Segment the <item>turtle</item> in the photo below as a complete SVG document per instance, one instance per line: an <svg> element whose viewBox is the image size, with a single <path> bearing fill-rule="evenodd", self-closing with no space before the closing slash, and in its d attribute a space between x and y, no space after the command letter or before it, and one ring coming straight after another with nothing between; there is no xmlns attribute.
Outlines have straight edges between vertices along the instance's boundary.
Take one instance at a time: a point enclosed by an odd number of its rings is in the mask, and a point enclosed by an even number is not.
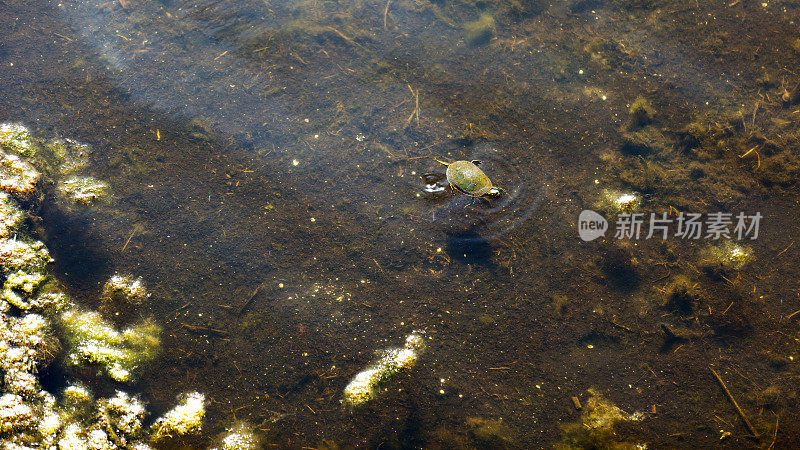
<svg viewBox="0 0 800 450"><path fill-rule="evenodd" d="M494 186L488 176L478 167L482 162L479 160L468 161L464 160L460 160L449 163L444 162L437 159L436 161L447 166L446 177L450 186L468 196L475 198L495 197L500 195L503 190Z"/></svg>

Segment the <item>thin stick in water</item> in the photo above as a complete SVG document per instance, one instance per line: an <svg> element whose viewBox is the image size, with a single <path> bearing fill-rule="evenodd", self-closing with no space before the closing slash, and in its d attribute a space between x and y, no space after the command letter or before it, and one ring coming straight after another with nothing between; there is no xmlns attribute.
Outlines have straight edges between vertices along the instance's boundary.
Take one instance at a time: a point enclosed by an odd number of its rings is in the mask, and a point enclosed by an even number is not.
<svg viewBox="0 0 800 450"><path fill-rule="evenodd" d="M751 434L756 438L760 438L760 436L748 419L736 401L727 387L724 382L718 374L713 368L709 367L710 370L714 375L720 384L730 400L733 404L746 425Z"/></svg>

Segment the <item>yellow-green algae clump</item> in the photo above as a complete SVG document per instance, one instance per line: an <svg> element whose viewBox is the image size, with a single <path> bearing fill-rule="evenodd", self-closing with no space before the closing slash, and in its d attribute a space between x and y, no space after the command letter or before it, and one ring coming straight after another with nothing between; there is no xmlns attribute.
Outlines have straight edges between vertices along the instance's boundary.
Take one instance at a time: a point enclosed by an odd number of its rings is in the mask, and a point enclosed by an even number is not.
<svg viewBox="0 0 800 450"><path fill-rule="evenodd" d="M91 391L80 383L72 382L57 396L42 389L37 374L39 369L51 363L62 347L66 347L66 363L100 367L100 372L118 381L130 381L138 367L154 357L159 347L159 327L148 319L118 331L97 312L88 311L76 305L58 288L47 268L52 259L45 245L31 237L24 228L26 216L18 202L27 202L26 208L35 208L35 200L43 197L38 188L43 161L30 161L29 156L42 157L37 150L43 146L24 126L13 124L0 124L0 274L3 283L0 310L0 448L117 449L127 448L145 450L151 447L146 443L168 435L175 435L199 429L204 413L203 395L198 393L189 394L180 405L157 421L153 429L144 428L146 410L142 400L120 390L108 398L95 399ZM127 296L129 302L139 304L148 297L140 279L113 276L104 295ZM83 162L62 161L70 170L83 166ZM73 145L80 154L84 147Z"/></svg>
<svg viewBox="0 0 800 450"><path fill-rule="evenodd" d="M463 28L464 34L464 38L468 45L475 47L486 44L490 41L494 34L495 20L489 13L482 13L477 20L464 23Z"/></svg>
<svg viewBox="0 0 800 450"><path fill-rule="evenodd" d="M402 370L412 367L417 361L425 346L423 332L414 332L406 337L405 345L403 347L385 350L383 356L372 364L366 369L356 374L344 389L344 403L348 406L356 407L364 404L375 398L381 391L392 377Z"/></svg>
<svg viewBox="0 0 800 450"><path fill-rule="evenodd" d="M18 155L0 150L0 190L17 196L23 199L29 199L36 190L41 174L35 167Z"/></svg>
<svg viewBox="0 0 800 450"><path fill-rule="evenodd" d="M254 426L244 421L237 421L217 438L218 444L212 446L212 450L257 450L262 448L260 436L254 430Z"/></svg>
<svg viewBox="0 0 800 450"><path fill-rule="evenodd" d="M698 266L711 270L739 270L749 263L752 259L752 251L748 246L742 245L730 240L726 240L719 244L708 246L700 252Z"/></svg>
<svg viewBox="0 0 800 450"><path fill-rule="evenodd" d="M578 421L563 426L564 438L554 446L558 450L601 449L633 450L646 448L646 445L620 441L614 430L615 424L622 421L640 421L644 416L640 413L628 414L612 403L591 387L588 391L590 396L583 408L583 413Z"/></svg>
<svg viewBox="0 0 800 450"><path fill-rule="evenodd" d="M56 192L60 198L76 205L90 205L109 196L110 186L105 182L85 173L89 165L89 156L92 150L92 146L69 139L53 139L44 146L48 151L48 163L56 179Z"/></svg>
<svg viewBox="0 0 800 450"><path fill-rule="evenodd" d="M70 308L61 314L61 320L70 349L67 358L69 364L78 366L88 364L97 365L116 381L126 382L131 380L132 374L141 364L153 359L157 353L159 346L159 336L160 328L150 320L146 320L136 325L127 328L120 332L102 318L98 312L90 311L82 311L76 308Z"/></svg>
<svg viewBox="0 0 800 450"><path fill-rule="evenodd" d="M64 198L69 199L75 203L88 205L103 197L107 196L109 187L106 183L89 176L71 176L58 183L57 187L58 191Z"/></svg>
<svg viewBox="0 0 800 450"><path fill-rule="evenodd" d="M165 437L185 434L200 431L205 413L205 396L197 392L193 392L183 396L176 407L166 413L155 422L152 427L153 431L152 440L159 440Z"/></svg>
<svg viewBox="0 0 800 450"><path fill-rule="evenodd" d="M6 147L15 152L25 156L31 156L32 150L34 149L32 137L28 128L21 124L3 123L0 126L0 146Z"/></svg>
<svg viewBox="0 0 800 450"><path fill-rule="evenodd" d="M624 192L612 189L603 189L602 195L595 206L599 209L613 213L632 213L637 211L641 204L641 198L636 192Z"/></svg>
<svg viewBox="0 0 800 450"><path fill-rule="evenodd" d="M629 109L630 123L632 127L640 127L649 124L654 118L656 111L645 97L639 96L634 100Z"/></svg>

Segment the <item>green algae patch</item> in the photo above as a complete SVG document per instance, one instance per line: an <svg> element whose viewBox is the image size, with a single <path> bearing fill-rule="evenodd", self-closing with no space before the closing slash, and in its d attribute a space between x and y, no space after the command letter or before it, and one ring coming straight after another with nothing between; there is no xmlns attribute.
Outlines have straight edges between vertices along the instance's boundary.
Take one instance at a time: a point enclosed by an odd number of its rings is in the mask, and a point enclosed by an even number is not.
<svg viewBox="0 0 800 450"><path fill-rule="evenodd" d="M160 327L151 321L147 320L121 331L116 330L111 324L104 320L98 312L77 310L77 308L71 308L62 313L61 320L69 346L67 363L76 367L87 364L96 366L116 381L127 382L133 380L133 372L143 364L154 359L158 352L160 344Z"/></svg>
<svg viewBox="0 0 800 450"><path fill-rule="evenodd" d="M202 393L193 392L180 397L178 405L166 413L153 424L151 439L157 441L170 437L192 433L200 430L205 414L205 397Z"/></svg>
<svg viewBox="0 0 800 450"><path fill-rule="evenodd" d="M752 260L752 251L750 247L736 243L736 242L727 240L717 245L712 245L705 248L700 252L697 266L712 272L721 271L740 270Z"/></svg>
<svg viewBox="0 0 800 450"><path fill-rule="evenodd" d="M641 127L651 123L656 113L655 109L647 99L639 95L634 101L629 108L629 126L634 127Z"/></svg>
<svg viewBox="0 0 800 450"><path fill-rule="evenodd" d="M19 230L24 218L24 216L18 203L6 192L0 192L0 238L6 238L10 236L10 234Z"/></svg>
<svg viewBox="0 0 800 450"><path fill-rule="evenodd" d="M74 203L88 205L107 196L109 189L108 184L93 177L89 176L70 176L57 184L57 189L60 195Z"/></svg>
<svg viewBox="0 0 800 450"><path fill-rule="evenodd" d="M488 419L476 417L468 417L465 422L469 428L469 435L479 448L514 448L514 441L512 434L508 427L503 424L502 420L496 419Z"/></svg>
<svg viewBox="0 0 800 450"><path fill-rule="evenodd" d="M636 444L619 440L619 437L615 431L615 425L621 422L641 420L644 416L640 413L628 414L606 399L595 390L590 388L588 392L590 396L584 406L582 415L578 421L563 426L564 436L561 442L557 443L554 448L558 450L572 450L592 448L601 449L631 450L645 448L642 444Z"/></svg>
<svg viewBox="0 0 800 450"><path fill-rule="evenodd" d="M245 421L239 420L226 429L217 439L217 444L212 446L212 450L256 450L262 448L262 437L255 431L255 427L251 424Z"/></svg>
<svg viewBox="0 0 800 450"><path fill-rule="evenodd" d="M464 38L467 44L473 47L481 46L486 44L490 41L494 34L495 21L491 14L483 13L477 20L465 23L463 26Z"/></svg>
<svg viewBox="0 0 800 450"><path fill-rule="evenodd" d="M382 357L375 361L366 369L356 374L344 389L344 404L349 407L358 407L374 399L381 393L386 390L386 385L399 371L407 370L414 366L425 347L423 332L414 332L406 337L406 341L403 347L385 350Z"/></svg>
<svg viewBox="0 0 800 450"><path fill-rule="evenodd" d="M684 275L679 275L674 277L670 283L664 290L666 295L666 299L663 305L665 309L685 314L689 314L695 311L700 302L702 295L701 291L698 287L698 283L694 282Z"/></svg>
<svg viewBox="0 0 800 450"><path fill-rule="evenodd" d="M23 156L33 156L35 152L34 142L27 127L19 124L9 123L2 123L0 126L0 146L8 149Z"/></svg>

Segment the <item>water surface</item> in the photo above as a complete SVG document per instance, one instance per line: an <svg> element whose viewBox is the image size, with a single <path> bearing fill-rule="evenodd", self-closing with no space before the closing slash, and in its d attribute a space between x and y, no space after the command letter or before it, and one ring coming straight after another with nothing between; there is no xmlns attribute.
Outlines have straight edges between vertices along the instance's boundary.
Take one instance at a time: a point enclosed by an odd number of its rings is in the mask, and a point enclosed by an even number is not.
<svg viewBox="0 0 800 450"><path fill-rule="evenodd" d="M667 447L719 445L721 428L731 432L727 445L747 444L746 431L707 366L717 367L763 434L771 437L779 417L776 446L792 447L796 426L797 322L786 318L800 307L796 292L796 245L797 104L781 101L782 90L800 83L794 71L797 7L793 3L577 2L382 2L130 1L5 2L0 7L0 119L25 122L42 135L67 135L94 145L93 172L113 186L114 202L82 213L45 205L42 216L58 271L74 295L87 301L113 270L143 276L154 295L147 312L164 325L164 354L137 385L156 412L171 405L177 393L196 388L211 399L204 433L189 442L200 447L237 417L261 428L267 442L283 446L447 447L492 445L476 425L492 419L503 423L502 446L547 447L565 439L562 425L580 418L571 399L594 387L626 411L648 413L644 421L623 425L617 440ZM765 218L750 266L721 278L698 269L697 251L709 242L579 240L576 221L581 210L596 208L605 188L640 192L644 211L761 211ZM382 349L400 345L407 333L425 329L429 348L415 368L395 381L387 394L361 410L345 411L340 403L343 386ZM509 194L497 202L477 201L445 191L427 192L425 174L445 172L436 159L483 159L487 174ZM641 95L657 112L645 129L650 141L640 155L624 151L631 138L629 107ZM676 274L690 277L703 294L690 312L671 310L665 293ZM780 399L767 402L762 392L776 385ZM686 331L676 343L663 328ZM757 147L758 159L740 156Z"/></svg>

